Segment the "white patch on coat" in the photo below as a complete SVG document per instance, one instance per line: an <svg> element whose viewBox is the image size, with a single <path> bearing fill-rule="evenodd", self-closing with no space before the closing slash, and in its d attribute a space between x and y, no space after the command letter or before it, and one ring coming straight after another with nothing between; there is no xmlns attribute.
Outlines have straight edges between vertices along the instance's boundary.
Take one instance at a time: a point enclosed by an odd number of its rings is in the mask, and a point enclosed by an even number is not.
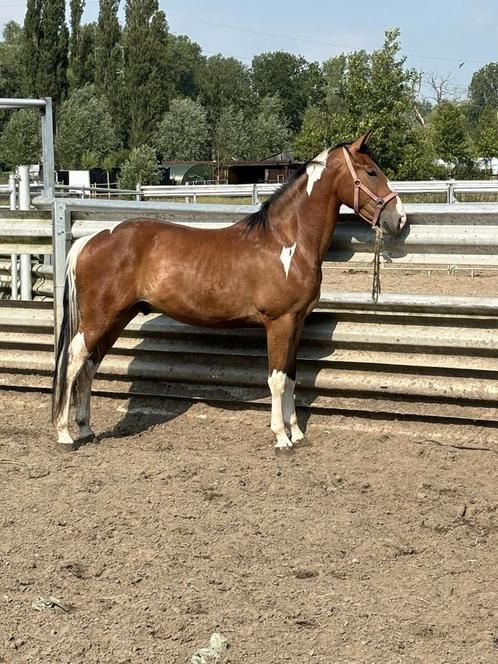
<svg viewBox="0 0 498 664"><path fill-rule="evenodd" d="M283 265L285 273L286 279L287 279L292 259L295 252L296 247L296 243L290 247L283 247L282 251L280 255L280 259Z"/></svg>
<svg viewBox="0 0 498 664"><path fill-rule="evenodd" d="M307 189L307 193L309 197L312 192L313 187L316 181L320 179L325 168L325 164L329 153L329 149L326 149L316 157L313 161L320 162L322 163L311 163L307 165L306 170L308 176Z"/></svg>

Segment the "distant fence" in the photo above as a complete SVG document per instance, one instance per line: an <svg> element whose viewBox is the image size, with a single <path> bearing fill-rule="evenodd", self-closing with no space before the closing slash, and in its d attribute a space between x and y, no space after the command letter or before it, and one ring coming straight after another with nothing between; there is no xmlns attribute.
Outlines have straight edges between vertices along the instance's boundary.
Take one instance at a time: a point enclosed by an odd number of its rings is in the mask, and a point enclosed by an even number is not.
<svg viewBox="0 0 498 664"><path fill-rule="evenodd" d="M274 183L270 184L258 183L237 185L223 184L150 185L146 186L138 185L136 189L128 190L95 185L85 186L55 184L55 192L58 197L76 197L84 199L103 198L113 199L126 197L137 200L148 201L172 198L183 199L188 203L196 203L198 198L213 197L250 199L253 205L276 191L281 184ZM430 180L426 181L391 181L392 187L402 195L441 195L447 203L457 202L462 195L472 195L477 198L481 195L498 195L498 180ZM9 184L0 185L0 196L6 198L15 193L16 179L12 178ZM38 195L42 188L40 184L31 184L31 197Z"/></svg>

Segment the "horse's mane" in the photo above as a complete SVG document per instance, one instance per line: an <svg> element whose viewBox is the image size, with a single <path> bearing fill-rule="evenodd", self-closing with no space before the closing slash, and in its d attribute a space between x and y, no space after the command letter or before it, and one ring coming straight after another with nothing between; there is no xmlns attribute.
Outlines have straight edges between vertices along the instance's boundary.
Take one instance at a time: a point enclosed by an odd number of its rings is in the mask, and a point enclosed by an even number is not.
<svg viewBox="0 0 498 664"><path fill-rule="evenodd" d="M261 204L260 208L243 220L249 231L259 228L264 229L268 228L269 224L269 210L273 203L280 199L288 190L306 171L308 164L316 164L321 163L314 160L310 160L302 165L289 177L287 181L283 184ZM367 155L377 164L377 161L374 154L367 144L361 148L361 152ZM342 147L348 148L352 142L341 142L330 148L329 152Z"/></svg>

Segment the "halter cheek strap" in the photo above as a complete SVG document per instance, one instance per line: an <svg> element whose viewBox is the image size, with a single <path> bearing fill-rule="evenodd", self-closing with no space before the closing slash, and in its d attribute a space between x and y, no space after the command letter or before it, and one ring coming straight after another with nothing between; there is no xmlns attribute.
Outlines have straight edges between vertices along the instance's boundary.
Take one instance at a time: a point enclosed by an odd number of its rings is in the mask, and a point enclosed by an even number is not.
<svg viewBox="0 0 498 664"><path fill-rule="evenodd" d="M347 148L343 147L343 153L354 183L354 212L360 216L373 227L376 227L379 223L381 213L388 203L397 196L397 192L391 191L384 199L378 196L365 185L361 181L358 177L351 160L350 154ZM370 219L362 213L359 202L360 190L364 192L367 196L375 202L376 210L373 219Z"/></svg>

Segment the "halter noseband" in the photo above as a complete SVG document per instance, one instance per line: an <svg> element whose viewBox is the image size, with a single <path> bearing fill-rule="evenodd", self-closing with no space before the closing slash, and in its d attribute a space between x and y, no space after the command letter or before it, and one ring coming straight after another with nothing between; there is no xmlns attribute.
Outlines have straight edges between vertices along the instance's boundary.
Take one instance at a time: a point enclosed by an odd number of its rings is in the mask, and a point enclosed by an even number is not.
<svg viewBox="0 0 498 664"><path fill-rule="evenodd" d="M373 193L367 186L362 183L357 174L352 163L349 151L343 145L344 156L354 183L354 212L360 216L373 227L376 227L379 223L381 213L388 203L397 196L397 192L391 191L386 197L382 198ZM360 208L359 201L360 189L364 192L375 202L376 208L375 214L372 220L368 219L362 212Z"/></svg>

